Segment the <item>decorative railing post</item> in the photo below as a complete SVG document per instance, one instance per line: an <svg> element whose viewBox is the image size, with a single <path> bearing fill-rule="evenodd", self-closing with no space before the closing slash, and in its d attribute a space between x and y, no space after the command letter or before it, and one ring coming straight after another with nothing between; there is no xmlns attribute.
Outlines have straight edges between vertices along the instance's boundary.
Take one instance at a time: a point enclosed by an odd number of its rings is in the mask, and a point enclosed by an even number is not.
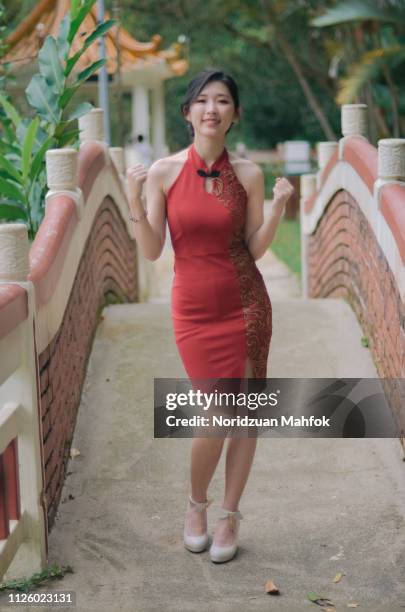
<svg viewBox="0 0 405 612"><path fill-rule="evenodd" d="M383 186L387 184L398 184L405 187L405 139L391 138L393 139L382 139L378 141L378 177L374 184L374 199L378 209L380 206L380 193Z"/></svg>
<svg viewBox="0 0 405 612"><path fill-rule="evenodd" d="M339 143L334 141L325 141L317 143L317 150L318 168L316 186L318 190L320 187L321 176L324 169L335 152L338 149Z"/></svg>
<svg viewBox="0 0 405 612"><path fill-rule="evenodd" d="M29 271L29 244L27 226L23 223L5 223L0 225L0 281L5 282L13 281L18 282L26 282Z"/></svg>
<svg viewBox="0 0 405 612"><path fill-rule="evenodd" d="M103 109L99 108L95 108L79 118L78 122L80 133L79 137L81 145L90 142L99 142L105 144L104 132Z"/></svg>
<svg viewBox="0 0 405 612"><path fill-rule="evenodd" d="M339 141L339 160L343 159L344 144L346 138L355 136L363 138L367 140L368 131L367 124L367 104L346 104L341 106L341 125L342 137Z"/></svg>
<svg viewBox="0 0 405 612"><path fill-rule="evenodd" d="M6 482L0 488L1 504L6 513L0 526L0 581L12 577L22 577L44 569L47 559L47 536L41 444L42 433L40 425L41 420L38 402L38 374L35 338L35 296L33 283L27 279L29 272L29 243L27 226L23 223L0 223L0 285L17 284L27 292L27 317L13 332L13 337L0 338L0 353L2 357L0 364L0 462L7 474Z"/></svg>
<svg viewBox="0 0 405 612"><path fill-rule="evenodd" d="M109 153L112 160L115 166L122 181L125 183L125 173L126 167L125 160L124 151L123 147L109 147Z"/></svg>
<svg viewBox="0 0 405 612"><path fill-rule="evenodd" d="M306 227L305 202L316 192L317 174L303 174L300 178L300 217L301 239L301 273L302 295L303 298L309 298L309 284L308 271L309 267L308 260L308 246L309 234Z"/></svg>
<svg viewBox="0 0 405 612"><path fill-rule="evenodd" d="M46 152L46 162L47 182L49 190L45 199L45 206L47 207L49 199L57 194L65 193L72 197L75 202L79 220L82 217L84 203L82 192L78 185L78 150L71 148L64 148L60 149L51 149Z"/></svg>

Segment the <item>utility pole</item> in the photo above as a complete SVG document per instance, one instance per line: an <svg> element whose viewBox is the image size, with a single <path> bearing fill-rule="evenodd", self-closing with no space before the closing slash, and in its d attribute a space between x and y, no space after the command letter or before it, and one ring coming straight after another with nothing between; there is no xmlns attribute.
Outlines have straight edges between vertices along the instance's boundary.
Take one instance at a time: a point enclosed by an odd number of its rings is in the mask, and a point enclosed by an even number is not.
<svg viewBox="0 0 405 612"><path fill-rule="evenodd" d="M106 63L99 69L98 80L99 106L104 110L104 134L106 142L110 147L111 141L110 132L109 109L108 81L108 77ZM104 0L98 0L97 5L97 13L98 25L104 22L105 9L104 4ZM105 59L105 45L104 34L99 38L100 59Z"/></svg>

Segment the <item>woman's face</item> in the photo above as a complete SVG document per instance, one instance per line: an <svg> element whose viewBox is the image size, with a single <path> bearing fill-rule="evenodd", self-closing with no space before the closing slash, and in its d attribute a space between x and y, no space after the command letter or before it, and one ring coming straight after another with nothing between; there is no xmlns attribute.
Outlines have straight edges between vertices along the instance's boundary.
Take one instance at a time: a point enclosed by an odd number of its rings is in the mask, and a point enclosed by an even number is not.
<svg viewBox="0 0 405 612"><path fill-rule="evenodd" d="M217 137L221 135L224 137L232 122L238 118L238 114L235 108L234 102L227 86L223 83L219 81L214 81L207 84L201 91L191 104L188 112L185 116L186 120L191 122L195 132L205 136Z"/></svg>

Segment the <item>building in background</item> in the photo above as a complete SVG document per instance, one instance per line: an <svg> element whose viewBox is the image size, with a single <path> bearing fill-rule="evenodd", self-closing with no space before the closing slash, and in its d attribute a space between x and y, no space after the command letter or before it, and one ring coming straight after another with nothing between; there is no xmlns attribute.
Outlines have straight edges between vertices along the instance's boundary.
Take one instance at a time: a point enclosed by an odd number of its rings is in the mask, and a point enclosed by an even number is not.
<svg viewBox="0 0 405 612"><path fill-rule="evenodd" d="M131 162L131 154L138 135L142 135L145 141L151 144L154 160L168 154L165 135L165 117L164 80L183 75L188 69L186 36L179 36L179 41L165 49L161 49L162 37L158 34L154 35L149 42L139 42L134 38L118 23L105 34L106 66L111 91L122 95L130 93L131 97L131 125L122 126L122 133L130 137L126 147L127 161ZM48 34L57 37L61 21L70 8L70 0L41 0L31 12L7 39L5 43L11 45L8 53L2 58L2 62L11 62L11 71L17 78L17 84L8 86L8 92L18 96L25 90L33 74L38 72L37 55ZM88 35L97 27L97 6L93 5L73 43L73 53L81 47L81 37L84 29ZM97 40L84 53L77 63L73 72L80 72L99 59L99 46ZM80 88L81 97L98 106L98 78L96 74ZM111 18L106 11L105 20Z"/></svg>

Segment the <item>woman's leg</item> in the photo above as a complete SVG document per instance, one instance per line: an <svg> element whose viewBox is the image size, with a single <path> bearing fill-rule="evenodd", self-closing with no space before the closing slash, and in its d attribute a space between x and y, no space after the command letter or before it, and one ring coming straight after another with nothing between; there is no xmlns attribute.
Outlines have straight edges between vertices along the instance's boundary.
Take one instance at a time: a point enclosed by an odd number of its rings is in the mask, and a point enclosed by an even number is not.
<svg viewBox="0 0 405 612"><path fill-rule="evenodd" d="M257 444L257 436L252 437L230 437L228 443L226 455L226 473L225 490L223 508L232 511L238 510L239 502L246 484L254 458ZM224 546L231 545L234 540L234 535L231 522L227 520L221 520L218 523L215 533L215 543L219 546ZM249 359L246 365L245 378L253 377L253 370Z"/></svg>
<svg viewBox="0 0 405 612"><path fill-rule="evenodd" d="M202 502L206 501L208 487L220 458L225 438L213 437L215 438L193 438L191 453L191 496L195 502ZM207 529L206 512L199 512L189 503L186 516L186 528L188 534L196 536L204 534Z"/></svg>

